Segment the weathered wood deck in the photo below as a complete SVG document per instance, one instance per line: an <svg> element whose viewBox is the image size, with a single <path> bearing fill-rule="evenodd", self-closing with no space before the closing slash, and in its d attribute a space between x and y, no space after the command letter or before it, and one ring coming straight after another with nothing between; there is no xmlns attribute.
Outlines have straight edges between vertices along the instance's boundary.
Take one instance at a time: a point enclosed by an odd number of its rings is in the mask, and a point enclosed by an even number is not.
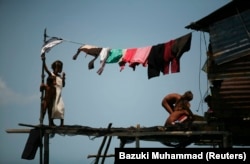
<svg viewBox="0 0 250 164"><path fill-rule="evenodd" d="M231 133L224 131L218 131L216 127L209 125L205 122L194 122L190 125L181 124L167 127L162 126L142 127L138 124L137 126L133 126L125 128L121 127L111 127L111 122L107 128L95 128L87 126L75 125L66 125L62 127L58 126L54 127L50 127L45 125L41 126L38 125L20 124L18 125L27 127L23 129L7 129L6 132L9 133L29 133L33 128L40 129L43 138L44 152L42 146L40 149L40 156L42 163L48 163L49 159L49 135L53 134L73 136L77 135L90 136L95 138L100 137L104 137L103 142L100 147L97 155L90 155L89 158L96 157L97 164L100 157L113 157L114 155L101 155L102 148L103 148L107 138L109 137L108 144L106 147L106 153L109 146L112 137L116 136L120 141L120 148L122 148L128 143L135 142L135 147L138 148L140 147L140 141L150 141L159 142L169 147L185 147L191 144L202 145L216 145L224 148L231 147Z"/></svg>
<svg viewBox="0 0 250 164"><path fill-rule="evenodd" d="M7 129L6 132L9 133L29 133L32 128L38 128L44 131L44 133L74 136L75 135L82 135L96 137L112 136L116 136L123 142L130 142L139 138L139 140L150 141L158 141L164 143L176 142L177 143L189 139L191 143L196 143L200 145L204 144L206 145L210 144L213 145L217 143L223 144L223 137L230 135L229 132L222 131L218 131L215 127L211 127L204 122L195 122L188 126L177 125L166 127L162 126L142 127L138 125L125 128L123 127L98 128L94 128L89 126L73 125L66 125L62 127L58 126L54 127L34 125L24 124L18 124L21 126L29 127L31 128L19 129ZM226 147L231 146L230 143L224 143L224 146L222 144L221 146Z"/></svg>

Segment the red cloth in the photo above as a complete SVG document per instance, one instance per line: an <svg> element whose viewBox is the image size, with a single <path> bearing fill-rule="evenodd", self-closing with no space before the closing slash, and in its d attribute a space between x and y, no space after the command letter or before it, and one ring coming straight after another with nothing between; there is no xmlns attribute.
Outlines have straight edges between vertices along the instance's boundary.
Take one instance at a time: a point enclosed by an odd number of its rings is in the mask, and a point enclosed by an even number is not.
<svg viewBox="0 0 250 164"><path fill-rule="evenodd" d="M119 64L121 68L120 70L121 72L124 68L126 64L126 63L130 63L131 61L131 60L136 52L137 48L131 48L127 49L125 53L122 57L121 62L120 60Z"/></svg>
<svg viewBox="0 0 250 164"><path fill-rule="evenodd" d="M164 61L164 67L163 74L166 75L164 74L169 74L169 68L170 70L169 66L171 65L171 71L173 74L172 70L176 70L178 66L177 64L179 63L175 62L172 61L176 60L172 53L172 47L175 42L174 40L170 40L169 42L165 43L165 48L163 57Z"/></svg>
<svg viewBox="0 0 250 164"><path fill-rule="evenodd" d="M180 116L177 120L177 121L181 123L187 119L188 117L185 115Z"/></svg>

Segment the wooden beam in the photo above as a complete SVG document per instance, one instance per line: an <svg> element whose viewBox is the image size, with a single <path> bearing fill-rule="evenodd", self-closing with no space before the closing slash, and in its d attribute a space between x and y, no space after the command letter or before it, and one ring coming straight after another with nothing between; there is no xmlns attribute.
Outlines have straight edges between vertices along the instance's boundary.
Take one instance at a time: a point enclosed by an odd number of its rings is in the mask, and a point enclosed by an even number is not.
<svg viewBox="0 0 250 164"><path fill-rule="evenodd" d="M105 158L108 157L115 157L115 154L108 154L106 155L101 155L99 156ZM96 155L88 155L87 158L96 158L98 156Z"/></svg>
<svg viewBox="0 0 250 164"><path fill-rule="evenodd" d="M32 129L7 129L6 132L9 133L30 133L30 130Z"/></svg>
<svg viewBox="0 0 250 164"><path fill-rule="evenodd" d="M138 136L135 137L136 143L136 148L139 148L140 146L140 140ZM136 128L137 130L137 134L140 130L140 124L137 124Z"/></svg>
<svg viewBox="0 0 250 164"><path fill-rule="evenodd" d="M196 141L192 143L196 143L200 144L205 143L205 145L216 143L220 140L223 147L229 147L233 144L231 140L231 133L227 131L208 131L204 129L200 128L197 130L191 130L187 131L183 130L175 130L172 128L162 126L144 127L139 127L139 124L137 127L119 128L94 128L86 126L76 126L66 125L62 127L58 126L54 127L36 125L20 124L19 125L28 127L39 128L45 133L49 134L70 135L68 136L78 135L82 135L98 137L110 137L115 136L122 140L126 141L125 144L129 141L136 142L136 147L139 147L139 141L149 141L168 142L181 141L186 138L191 138ZM6 132L9 133L29 133L31 129L7 129Z"/></svg>
<svg viewBox="0 0 250 164"><path fill-rule="evenodd" d="M49 135L50 134L46 133L44 135L44 164L49 164Z"/></svg>

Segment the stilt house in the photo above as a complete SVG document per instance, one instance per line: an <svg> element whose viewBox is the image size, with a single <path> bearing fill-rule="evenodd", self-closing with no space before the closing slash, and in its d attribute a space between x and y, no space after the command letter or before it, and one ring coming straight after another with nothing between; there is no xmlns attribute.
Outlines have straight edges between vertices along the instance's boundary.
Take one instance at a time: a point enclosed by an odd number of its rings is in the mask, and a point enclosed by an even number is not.
<svg viewBox="0 0 250 164"><path fill-rule="evenodd" d="M232 145L250 145L250 88L250 8L249 1L245 0L234 0L203 18L186 26L186 28L209 33L209 42L207 54L207 61L204 66L205 69L203 70L207 72L207 77L210 83L211 103L213 113L206 113L208 120L215 121L220 125L221 130L232 132Z"/></svg>

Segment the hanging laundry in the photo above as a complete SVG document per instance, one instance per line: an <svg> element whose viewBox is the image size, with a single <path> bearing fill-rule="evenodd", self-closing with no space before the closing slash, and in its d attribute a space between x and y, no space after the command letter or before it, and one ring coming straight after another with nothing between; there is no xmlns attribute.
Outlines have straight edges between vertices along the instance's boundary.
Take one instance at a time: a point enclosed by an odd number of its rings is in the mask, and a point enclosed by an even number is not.
<svg viewBox="0 0 250 164"><path fill-rule="evenodd" d="M102 49L103 48L91 45L84 45L80 47L79 47L76 53L73 57L74 60L76 60L81 51L85 52L86 54L94 56L94 60L93 58L89 63L88 66L89 69L93 69L94 67L94 61L96 60L100 53Z"/></svg>
<svg viewBox="0 0 250 164"><path fill-rule="evenodd" d="M159 44L152 46L151 50L148 57L148 79L150 79L154 77L160 76L160 72L163 72L164 61L163 57L165 45L164 43L160 44Z"/></svg>
<svg viewBox="0 0 250 164"><path fill-rule="evenodd" d="M173 59L171 61L171 73L175 73L180 72L180 59L184 53L190 50L191 45L192 33L189 33L176 39L174 41L173 45L171 47L171 51Z"/></svg>
<svg viewBox="0 0 250 164"><path fill-rule="evenodd" d="M109 52L108 59L107 57L106 63L117 63L123 55L123 49L111 49Z"/></svg>
<svg viewBox="0 0 250 164"><path fill-rule="evenodd" d="M137 48L130 48L126 49L126 50L118 63L120 67L120 71L122 71L124 68L126 64L126 63L130 63L130 62L132 58L136 52Z"/></svg>
<svg viewBox="0 0 250 164"><path fill-rule="evenodd" d="M175 70L177 66L176 58L172 55L172 45L173 45L175 41L173 40L168 41L170 42L165 43L164 48L164 52L163 56L164 62L163 74L166 75L164 74L169 74L169 69L171 68L171 70ZM170 65L171 67L169 67Z"/></svg>
<svg viewBox="0 0 250 164"><path fill-rule="evenodd" d="M99 56L100 56L100 62L101 66L98 70L97 72L100 76L101 75L104 69L106 61L108 57L110 50L110 48L102 48L102 49Z"/></svg>
<svg viewBox="0 0 250 164"><path fill-rule="evenodd" d="M172 50L173 56L174 56L178 59L180 59L183 54L184 53L190 50L191 45L192 33L189 33L185 35L176 39L175 42L176 43L172 46Z"/></svg>
<svg viewBox="0 0 250 164"><path fill-rule="evenodd" d="M169 72L174 73L180 72L180 58L182 57L183 53L189 51L190 49L191 43L192 33L189 33L185 35L178 38L174 40L170 40L170 41L163 44L159 44L152 47L148 58L148 79L161 75L160 74L161 71L164 75L169 74Z"/></svg>
<svg viewBox="0 0 250 164"><path fill-rule="evenodd" d="M148 56L152 47L153 46L149 46L145 47L137 48L137 49L134 55L132 56L129 66L133 68L134 71L135 69L135 67L140 64L141 64L145 67L147 66L147 62Z"/></svg>
<svg viewBox="0 0 250 164"><path fill-rule="evenodd" d="M100 55L100 67L97 72L100 76L104 70L105 64L110 63L118 63L120 67L121 72L125 67L126 63L128 63L130 67L134 70L140 64L145 67L148 67L148 79L158 76L162 73L164 75L171 73L175 73L180 72L180 59L184 53L190 50L191 45L192 33L187 34L173 40L155 45L137 48L129 48L125 49L117 48L104 48L92 45L84 45L78 48L77 53L72 57L75 61L80 53L80 52L84 52L88 55L95 57L89 62L88 66L89 70L94 68L94 62Z"/></svg>

